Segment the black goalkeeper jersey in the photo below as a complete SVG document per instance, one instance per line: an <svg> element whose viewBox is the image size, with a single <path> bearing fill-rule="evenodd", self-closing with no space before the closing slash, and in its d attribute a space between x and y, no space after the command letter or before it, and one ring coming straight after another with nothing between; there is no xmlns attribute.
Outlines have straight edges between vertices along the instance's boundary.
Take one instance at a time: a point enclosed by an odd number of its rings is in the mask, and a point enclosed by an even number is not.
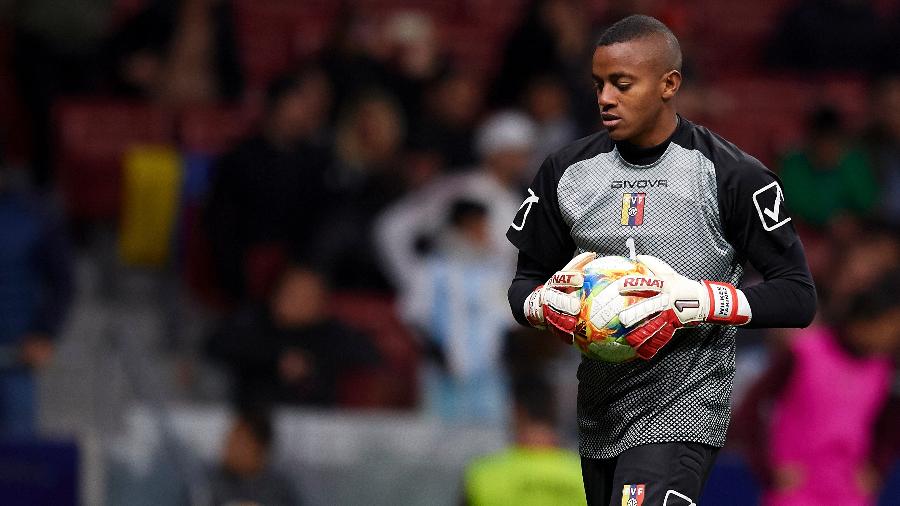
<svg viewBox="0 0 900 506"><path fill-rule="evenodd" d="M800 243L784 204L780 181L759 162L720 137L681 118L671 138L657 148L641 149L612 141L605 130L577 141L550 156L543 164L506 236L520 251L519 268L509 294L514 315L524 324L523 303L528 293L578 253L593 250L599 255L629 255L628 239L633 239L637 253L658 256L687 278L740 283L745 260L761 272L767 281L744 290L753 312L752 326L806 326L814 313L815 293ZM637 360L617 365L583 358L579 371L578 411L581 455L592 458L608 458L640 444L681 441L723 446L730 414L730 398L735 367L735 328L704 324L698 327L682 329L651 361Z"/></svg>

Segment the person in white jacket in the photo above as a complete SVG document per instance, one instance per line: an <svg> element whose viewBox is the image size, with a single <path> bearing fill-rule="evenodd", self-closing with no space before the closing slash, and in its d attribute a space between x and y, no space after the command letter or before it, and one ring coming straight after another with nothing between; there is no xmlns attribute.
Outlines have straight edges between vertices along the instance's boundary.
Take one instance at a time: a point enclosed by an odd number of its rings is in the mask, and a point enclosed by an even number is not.
<svg viewBox="0 0 900 506"><path fill-rule="evenodd" d="M424 257L419 246L424 238L429 242L438 239L447 222L453 202L461 198L483 203L487 208L491 253L505 257L511 275L514 270L517 250L505 240L505 233L509 226L509 217L515 215L521 203L522 181L527 179L534 168L529 166L536 138L536 125L525 113L509 110L497 113L486 120L477 131L477 148L482 162L470 170L443 176L419 190L411 193L390 207L376 220L374 233L378 255L385 271L395 283L401 294L407 289L412 272Z"/></svg>

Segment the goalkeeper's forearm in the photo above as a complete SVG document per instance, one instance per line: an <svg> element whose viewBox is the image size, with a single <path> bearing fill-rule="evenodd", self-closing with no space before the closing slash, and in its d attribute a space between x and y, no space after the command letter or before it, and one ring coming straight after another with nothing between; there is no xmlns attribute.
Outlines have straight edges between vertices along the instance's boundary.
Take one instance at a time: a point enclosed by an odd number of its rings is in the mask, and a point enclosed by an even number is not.
<svg viewBox="0 0 900 506"><path fill-rule="evenodd" d="M535 288L544 283L554 273L554 269L547 269L543 267L536 261L520 251L518 258L517 265L517 270L508 291L508 298L512 313L516 321L525 326L531 326L527 319L523 310L525 301Z"/></svg>
<svg viewBox="0 0 900 506"><path fill-rule="evenodd" d="M777 257L769 259L767 265L754 265L764 278L764 282L742 289L752 310L752 318L746 326L750 328L800 328L808 326L812 321L816 313L817 299L814 283L809 271L801 243L798 241Z"/></svg>

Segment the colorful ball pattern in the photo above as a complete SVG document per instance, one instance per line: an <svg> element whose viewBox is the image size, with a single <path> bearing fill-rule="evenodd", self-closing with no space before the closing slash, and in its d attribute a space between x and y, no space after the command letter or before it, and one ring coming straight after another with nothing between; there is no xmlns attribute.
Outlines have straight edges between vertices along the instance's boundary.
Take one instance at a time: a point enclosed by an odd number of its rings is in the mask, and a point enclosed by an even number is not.
<svg viewBox="0 0 900 506"><path fill-rule="evenodd" d="M581 311L575 333L575 344L584 356L589 358L610 362L624 362L635 358L636 354L633 348L629 345L624 337L630 331L622 325L617 315L608 322L592 322L590 318L592 302L605 288L618 279L629 274L649 274L648 269L641 263L619 256L604 256L591 261L584 269L584 284L580 294L582 303ZM641 300L640 296L627 296L625 302L626 306Z"/></svg>

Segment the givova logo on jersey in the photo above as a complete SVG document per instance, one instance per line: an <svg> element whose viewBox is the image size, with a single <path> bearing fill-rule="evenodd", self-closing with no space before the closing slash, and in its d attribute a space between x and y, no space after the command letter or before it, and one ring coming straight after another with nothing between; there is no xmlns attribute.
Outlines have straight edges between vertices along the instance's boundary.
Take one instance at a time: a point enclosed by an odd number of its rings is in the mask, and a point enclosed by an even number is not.
<svg viewBox="0 0 900 506"><path fill-rule="evenodd" d="M636 485L627 484L623 486L622 501L622 506L642 506L645 495L645 484L634 484Z"/></svg>

